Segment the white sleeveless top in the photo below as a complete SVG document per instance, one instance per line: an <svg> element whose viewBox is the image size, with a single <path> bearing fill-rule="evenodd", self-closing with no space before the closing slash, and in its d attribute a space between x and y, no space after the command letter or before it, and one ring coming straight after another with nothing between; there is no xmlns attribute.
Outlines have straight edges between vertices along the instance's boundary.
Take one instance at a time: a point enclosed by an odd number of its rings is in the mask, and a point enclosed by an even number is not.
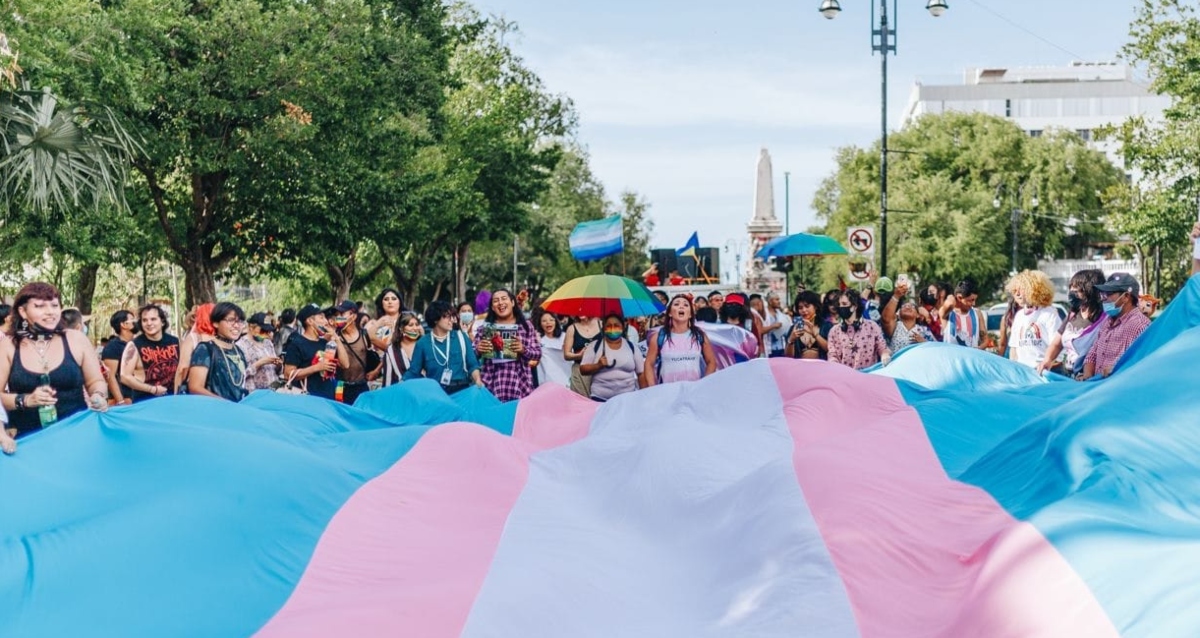
<svg viewBox="0 0 1200 638"><path fill-rule="evenodd" d="M702 376L703 356L703 349L690 332L678 334L671 333L664 341L659 353L660 365L659 383L665 383L699 380ZM658 339L657 333L651 338ZM670 330L665 327L661 330Z"/></svg>

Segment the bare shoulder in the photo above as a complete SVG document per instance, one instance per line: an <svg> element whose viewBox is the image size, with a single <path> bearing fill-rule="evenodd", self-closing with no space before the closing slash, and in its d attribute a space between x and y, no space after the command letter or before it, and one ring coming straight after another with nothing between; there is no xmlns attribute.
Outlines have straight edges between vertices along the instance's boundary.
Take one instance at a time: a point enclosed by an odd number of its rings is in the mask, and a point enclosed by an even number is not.
<svg viewBox="0 0 1200 638"><path fill-rule="evenodd" d="M69 329L64 331L64 335L73 351L77 351L78 354L82 354L85 351L92 351L95 347L84 333L77 330Z"/></svg>

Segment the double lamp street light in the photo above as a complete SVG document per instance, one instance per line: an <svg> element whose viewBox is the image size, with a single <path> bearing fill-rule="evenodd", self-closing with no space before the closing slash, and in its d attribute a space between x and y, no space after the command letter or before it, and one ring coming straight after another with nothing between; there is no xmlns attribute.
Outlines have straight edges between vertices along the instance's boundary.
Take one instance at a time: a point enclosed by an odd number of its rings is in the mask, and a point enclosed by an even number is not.
<svg viewBox="0 0 1200 638"><path fill-rule="evenodd" d="M881 53L881 132L880 213L879 252L880 258L878 274L887 275L888 220L887 187L888 159L888 127L887 108L888 74L888 55L897 53L895 25L889 24L887 0L879 0L877 23L875 6L871 4L872 18L872 51ZM834 19L841 11L840 1L836 0L823 0L818 11L827 19ZM926 8L933 17L940 17L949 7L945 0L927 0ZM892 0L892 13L898 14L897 0Z"/></svg>

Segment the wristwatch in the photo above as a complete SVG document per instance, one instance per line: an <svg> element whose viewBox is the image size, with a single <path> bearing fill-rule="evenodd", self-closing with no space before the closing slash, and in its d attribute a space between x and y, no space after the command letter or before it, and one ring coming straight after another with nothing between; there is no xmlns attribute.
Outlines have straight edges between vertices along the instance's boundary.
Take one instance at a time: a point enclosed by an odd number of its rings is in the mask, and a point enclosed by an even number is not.
<svg viewBox="0 0 1200 638"><path fill-rule="evenodd" d="M15 395L14 404L15 402L15 408L19 410L26 408L25 401L25 395L19 393Z"/></svg>

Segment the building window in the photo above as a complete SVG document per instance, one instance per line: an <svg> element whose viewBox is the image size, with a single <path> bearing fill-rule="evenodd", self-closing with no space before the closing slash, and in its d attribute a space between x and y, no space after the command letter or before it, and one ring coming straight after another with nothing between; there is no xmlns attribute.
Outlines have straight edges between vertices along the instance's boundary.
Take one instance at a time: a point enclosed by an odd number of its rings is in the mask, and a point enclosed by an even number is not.
<svg viewBox="0 0 1200 638"><path fill-rule="evenodd" d="M1012 100L1007 98L1004 103L1005 114L1004 112L1005 117L1013 117Z"/></svg>
<svg viewBox="0 0 1200 638"><path fill-rule="evenodd" d="M1036 138L1042 136L1043 131L1039 129L1034 129L1036 130L1031 130L1028 132L1030 137Z"/></svg>
<svg viewBox="0 0 1200 638"><path fill-rule="evenodd" d="M1076 133L1083 141L1088 142L1092 142L1092 131L1089 129L1077 129Z"/></svg>

